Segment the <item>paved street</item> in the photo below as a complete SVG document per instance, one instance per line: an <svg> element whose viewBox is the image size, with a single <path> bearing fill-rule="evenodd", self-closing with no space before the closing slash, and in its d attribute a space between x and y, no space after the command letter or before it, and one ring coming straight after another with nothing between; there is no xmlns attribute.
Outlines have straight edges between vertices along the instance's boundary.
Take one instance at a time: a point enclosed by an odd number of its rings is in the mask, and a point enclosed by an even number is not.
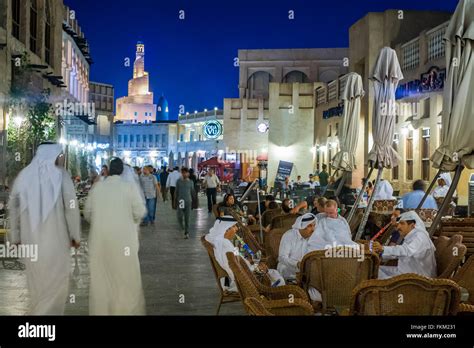
<svg viewBox="0 0 474 348"><path fill-rule="evenodd" d="M177 223L175 211L171 209L169 202L158 202L157 221L154 226L141 227L140 238L141 243L140 258L143 284L147 306L147 315L214 315L218 301L218 290L208 257L200 242L200 237L208 231L214 220L213 216L208 215L204 196L200 201L200 209L193 212L191 234L189 240L184 240ZM88 302L89 276L87 249L87 224L83 224L83 243L77 254L72 257L72 272L70 292L74 297L72 303L67 304L66 315L88 315ZM28 293L26 286L26 278L23 271L5 270L0 264L0 315L23 315L27 312ZM221 315L243 315L244 311L240 302L222 305Z"/></svg>

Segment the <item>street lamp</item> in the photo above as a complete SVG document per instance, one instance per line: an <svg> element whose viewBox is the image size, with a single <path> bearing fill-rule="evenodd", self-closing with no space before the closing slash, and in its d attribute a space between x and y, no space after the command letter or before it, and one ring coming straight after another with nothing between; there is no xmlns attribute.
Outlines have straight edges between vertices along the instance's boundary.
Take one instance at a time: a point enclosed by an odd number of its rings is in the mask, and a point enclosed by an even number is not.
<svg viewBox="0 0 474 348"><path fill-rule="evenodd" d="M14 118L13 116L13 121L16 127L19 128L23 122L24 120L24 118L20 116L15 116Z"/></svg>

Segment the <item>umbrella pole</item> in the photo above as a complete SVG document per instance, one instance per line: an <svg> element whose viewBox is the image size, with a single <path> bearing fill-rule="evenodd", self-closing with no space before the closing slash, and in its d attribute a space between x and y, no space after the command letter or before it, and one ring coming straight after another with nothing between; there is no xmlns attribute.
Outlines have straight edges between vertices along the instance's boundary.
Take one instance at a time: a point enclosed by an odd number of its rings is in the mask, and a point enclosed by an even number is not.
<svg viewBox="0 0 474 348"><path fill-rule="evenodd" d="M378 172L372 195L371 195L362 220L360 224L356 235L355 240L359 240L361 237L364 231L371 210L375 199L375 194L377 187L378 186L382 175L383 170L383 166L378 169Z"/></svg>
<svg viewBox="0 0 474 348"><path fill-rule="evenodd" d="M371 167L367 176L367 178L364 184L363 185L361 190L357 196L356 200L347 218L347 222L350 223L357 208L368 184L369 179L374 169L374 167Z"/></svg>
<svg viewBox="0 0 474 348"><path fill-rule="evenodd" d="M457 187L464 166L460 164L456 167L456 171L452 182L447 194L444 199L442 204L438 211L437 215L433 221L429 231L430 236L432 236L436 230L440 222L442 217L445 213L452 199L453 194Z"/></svg>
<svg viewBox="0 0 474 348"><path fill-rule="evenodd" d="M421 209L424 203L434 186L441 173L441 169L440 169L432 181L422 200L421 201L418 206L417 209Z"/></svg>
<svg viewBox="0 0 474 348"><path fill-rule="evenodd" d="M257 194L257 203L259 218L260 237L260 241L262 244L263 246L264 241L263 236L262 217L261 209L260 204L260 188L258 187L256 188Z"/></svg>
<svg viewBox="0 0 474 348"><path fill-rule="evenodd" d="M348 172L344 171L341 177L341 180L335 192L335 196L338 197L342 189L342 188L346 181L347 173Z"/></svg>

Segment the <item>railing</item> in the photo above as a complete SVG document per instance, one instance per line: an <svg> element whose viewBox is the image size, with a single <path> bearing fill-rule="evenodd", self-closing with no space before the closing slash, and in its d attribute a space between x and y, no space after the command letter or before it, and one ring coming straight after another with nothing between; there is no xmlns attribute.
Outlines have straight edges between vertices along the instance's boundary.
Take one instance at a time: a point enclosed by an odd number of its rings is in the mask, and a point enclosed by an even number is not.
<svg viewBox="0 0 474 348"><path fill-rule="evenodd" d="M217 112L214 110L210 110L206 112L191 113L187 115L185 114L180 114L178 118L179 121L187 121L198 120L207 118L212 119L217 115L217 119L223 119L223 110L217 110Z"/></svg>
<svg viewBox="0 0 474 348"><path fill-rule="evenodd" d="M335 100L340 100L344 90L347 80L347 75L343 75L336 80L330 81L327 86L321 87L316 90L316 106L328 103Z"/></svg>
<svg viewBox="0 0 474 348"><path fill-rule="evenodd" d="M429 61L445 56L445 47L443 39L449 22L446 22L430 30L426 33L428 45L428 61Z"/></svg>
<svg viewBox="0 0 474 348"><path fill-rule="evenodd" d="M418 37L401 46L402 54L402 70L408 70L413 69L419 66L420 60L420 55L419 57L420 50L419 43L419 39Z"/></svg>
<svg viewBox="0 0 474 348"><path fill-rule="evenodd" d="M328 83L328 101L330 101L334 100L338 98L337 81L338 80L334 80Z"/></svg>
<svg viewBox="0 0 474 348"><path fill-rule="evenodd" d="M316 101L317 105L325 104L327 101L327 91L325 87L320 87L322 88L318 88L316 92Z"/></svg>
<svg viewBox="0 0 474 348"><path fill-rule="evenodd" d="M344 93L344 91L347 81L347 75L343 75L338 79L339 81L339 100Z"/></svg>

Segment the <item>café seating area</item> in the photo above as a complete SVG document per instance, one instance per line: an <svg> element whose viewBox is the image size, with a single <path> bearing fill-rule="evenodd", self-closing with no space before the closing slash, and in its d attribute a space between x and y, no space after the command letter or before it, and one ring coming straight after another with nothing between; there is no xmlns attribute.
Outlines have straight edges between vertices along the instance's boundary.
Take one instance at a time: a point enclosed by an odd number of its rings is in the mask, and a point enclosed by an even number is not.
<svg viewBox="0 0 474 348"><path fill-rule="evenodd" d="M202 237L202 242L209 256L221 295L218 306L217 313L222 304L233 301L241 301L247 314L255 316L346 315L440 315L474 315L474 228L474 218L448 218L442 220L439 228L432 238L436 248L437 275L435 279L413 274L405 274L387 279L378 279L378 269L383 263L377 254L368 250L369 240L357 241L365 247L359 255L340 248L309 252L300 262L296 281L284 286L272 288L267 276L252 272L243 258L232 253L227 253L227 258L238 289L238 293L228 294L222 289L222 278L227 276L224 270L218 265L213 254L213 246ZM282 214L276 215L272 212L272 219L267 221L269 228L263 232L263 241L260 237L259 229L251 229L243 222L239 222L239 234L252 251L261 253L261 260L268 268L277 269L280 238L291 228L299 214ZM384 226L395 206L395 202L380 204L371 212L372 216L382 216L386 219L378 223ZM416 212L428 226L436 214L432 211L423 209ZM388 242L392 229L389 228L378 240L384 244ZM315 289L321 296L320 300L311 300L311 289ZM331 252L343 254L345 257L331 257ZM358 222L351 225L352 232L357 231ZM359 221L357 211L353 221Z"/></svg>

